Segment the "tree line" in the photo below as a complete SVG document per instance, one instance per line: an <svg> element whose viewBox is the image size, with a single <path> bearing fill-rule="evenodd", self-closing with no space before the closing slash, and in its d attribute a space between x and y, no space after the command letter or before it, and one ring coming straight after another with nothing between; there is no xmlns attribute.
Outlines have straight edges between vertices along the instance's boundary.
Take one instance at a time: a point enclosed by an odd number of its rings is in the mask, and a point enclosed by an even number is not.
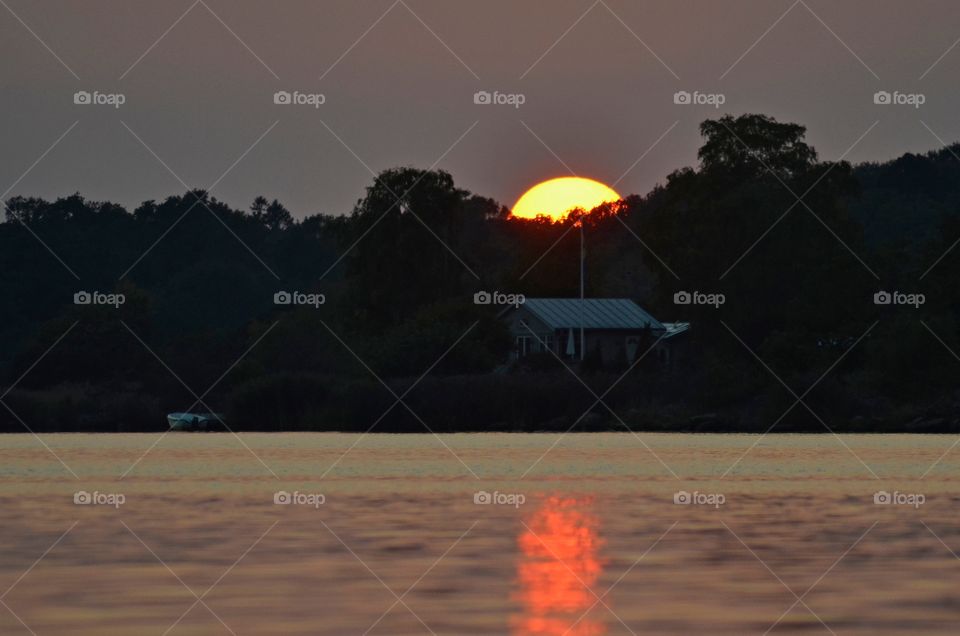
<svg viewBox="0 0 960 636"><path fill-rule="evenodd" d="M356 430L401 431L595 429L704 430L960 430L958 302L951 284L960 270L960 203L958 147L871 164L823 161L805 139L806 128L758 114L704 121L698 165L678 169L652 191L585 212L587 296L633 298L659 320L691 322L683 358L669 368L647 360L630 369L593 363L568 367L547 355L506 365L511 340L492 308L472 303L477 290L523 293L528 297L576 297L579 293L579 237L572 220L516 219L498 202L459 188L447 172L403 167L381 172L347 215L314 214L297 221L281 202L260 197L241 211L198 189L128 209L74 195L53 201L13 196L0 227L1 258L0 375L6 382L0 426L5 431L162 430L165 413L187 409L225 411L232 430ZM722 307L675 304L678 291L724 294ZM75 304L74 294L94 291L123 296L122 305ZM280 291L322 295L323 305L275 304ZM875 304L876 293L912 294L924 304ZM581 380L599 395L628 371L604 400L616 414L598 404Z"/></svg>

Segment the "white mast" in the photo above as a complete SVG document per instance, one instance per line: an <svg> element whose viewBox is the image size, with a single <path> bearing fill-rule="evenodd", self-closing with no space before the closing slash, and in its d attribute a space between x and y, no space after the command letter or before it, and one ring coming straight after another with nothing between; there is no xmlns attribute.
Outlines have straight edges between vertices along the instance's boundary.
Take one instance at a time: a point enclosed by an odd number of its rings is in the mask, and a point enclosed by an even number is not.
<svg viewBox="0 0 960 636"><path fill-rule="evenodd" d="M583 362L585 354L584 308L584 267L585 255L584 238L583 213L580 214L580 233L581 237L580 254L580 333L580 358Z"/></svg>

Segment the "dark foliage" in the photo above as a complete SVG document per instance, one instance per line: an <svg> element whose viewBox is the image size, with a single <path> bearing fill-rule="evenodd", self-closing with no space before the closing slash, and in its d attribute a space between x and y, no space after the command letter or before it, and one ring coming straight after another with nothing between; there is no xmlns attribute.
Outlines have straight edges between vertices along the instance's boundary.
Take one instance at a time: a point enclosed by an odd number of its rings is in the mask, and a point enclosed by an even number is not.
<svg viewBox="0 0 960 636"><path fill-rule="evenodd" d="M234 209L201 190L144 203L133 211L74 195L51 202L22 196L7 200L6 221L0 225L0 372L10 390L1 400L0 431L162 430L167 411L222 410L234 430L304 430L399 431L620 429L805 431L956 430L960 424L960 395L953 379L960 364L960 304L951 284L960 276L960 167L955 148L868 166L823 161L804 140L805 128L756 114L703 122L699 165L678 170L646 196L632 196L585 213L587 292L592 297L631 297L663 321L686 321L693 325L669 368L647 359L620 378L627 360L610 365L593 358L568 368L548 354L506 365L511 343L493 308L472 304L478 289L558 298L578 296L580 243L574 220L516 220L498 203L458 188L448 173L400 167L382 172L347 216L313 215L298 221L279 201L258 197L246 211ZM922 307L874 305L873 294L880 290L925 294ZM722 307L673 304L680 290L725 294ZM124 295L123 305L74 304L74 295L82 291ZM277 292L323 295L319 306L274 303Z"/></svg>

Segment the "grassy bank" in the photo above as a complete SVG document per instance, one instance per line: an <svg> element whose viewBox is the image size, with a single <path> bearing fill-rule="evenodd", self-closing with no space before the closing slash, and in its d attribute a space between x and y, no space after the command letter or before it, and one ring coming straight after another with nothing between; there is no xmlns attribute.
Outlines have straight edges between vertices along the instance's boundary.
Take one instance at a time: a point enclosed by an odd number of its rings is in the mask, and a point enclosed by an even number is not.
<svg viewBox="0 0 960 636"><path fill-rule="evenodd" d="M345 379L328 376L284 374L254 378L203 400L214 410L224 412L231 431L322 431L403 433L485 431L618 431L708 432L901 433L960 433L960 410L955 396L945 396L921 407L877 398L855 398L832 390L829 384L813 398L797 404L792 396L772 388L764 390L742 383L743 390L687 398L691 387L668 374L637 375L618 380L618 374L594 374L582 379L564 371L550 374L491 374L391 380L384 385L375 379ZM197 400L189 394L158 395L139 385L62 385L50 390L13 390L2 400L9 408L0 410L0 432L142 432L166 430L166 413L185 410ZM194 405L192 411L206 411L203 405Z"/></svg>

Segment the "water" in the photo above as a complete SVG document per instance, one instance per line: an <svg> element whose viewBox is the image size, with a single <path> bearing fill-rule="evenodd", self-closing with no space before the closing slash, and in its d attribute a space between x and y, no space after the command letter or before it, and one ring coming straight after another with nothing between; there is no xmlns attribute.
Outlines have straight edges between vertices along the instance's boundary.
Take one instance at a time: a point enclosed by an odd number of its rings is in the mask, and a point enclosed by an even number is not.
<svg viewBox="0 0 960 636"><path fill-rule="evenodd" d="M535 636L641 634L956 634L960 611L960 532L956 487L960 456L950 436L784 436L632 434L400 436L395 435L283 434L43 435L10 435L0 437L0 633L93 635L170 634L426 634ZM123 505L74 505L75 491L124 496ZM924 503L875 505L876 491L924 495ZM296 493L303 504L276 505L273 496L279 490ZM679 490L715 505L675 505ZM475 504L478 491L486 491L503 503Z"/></svg>

